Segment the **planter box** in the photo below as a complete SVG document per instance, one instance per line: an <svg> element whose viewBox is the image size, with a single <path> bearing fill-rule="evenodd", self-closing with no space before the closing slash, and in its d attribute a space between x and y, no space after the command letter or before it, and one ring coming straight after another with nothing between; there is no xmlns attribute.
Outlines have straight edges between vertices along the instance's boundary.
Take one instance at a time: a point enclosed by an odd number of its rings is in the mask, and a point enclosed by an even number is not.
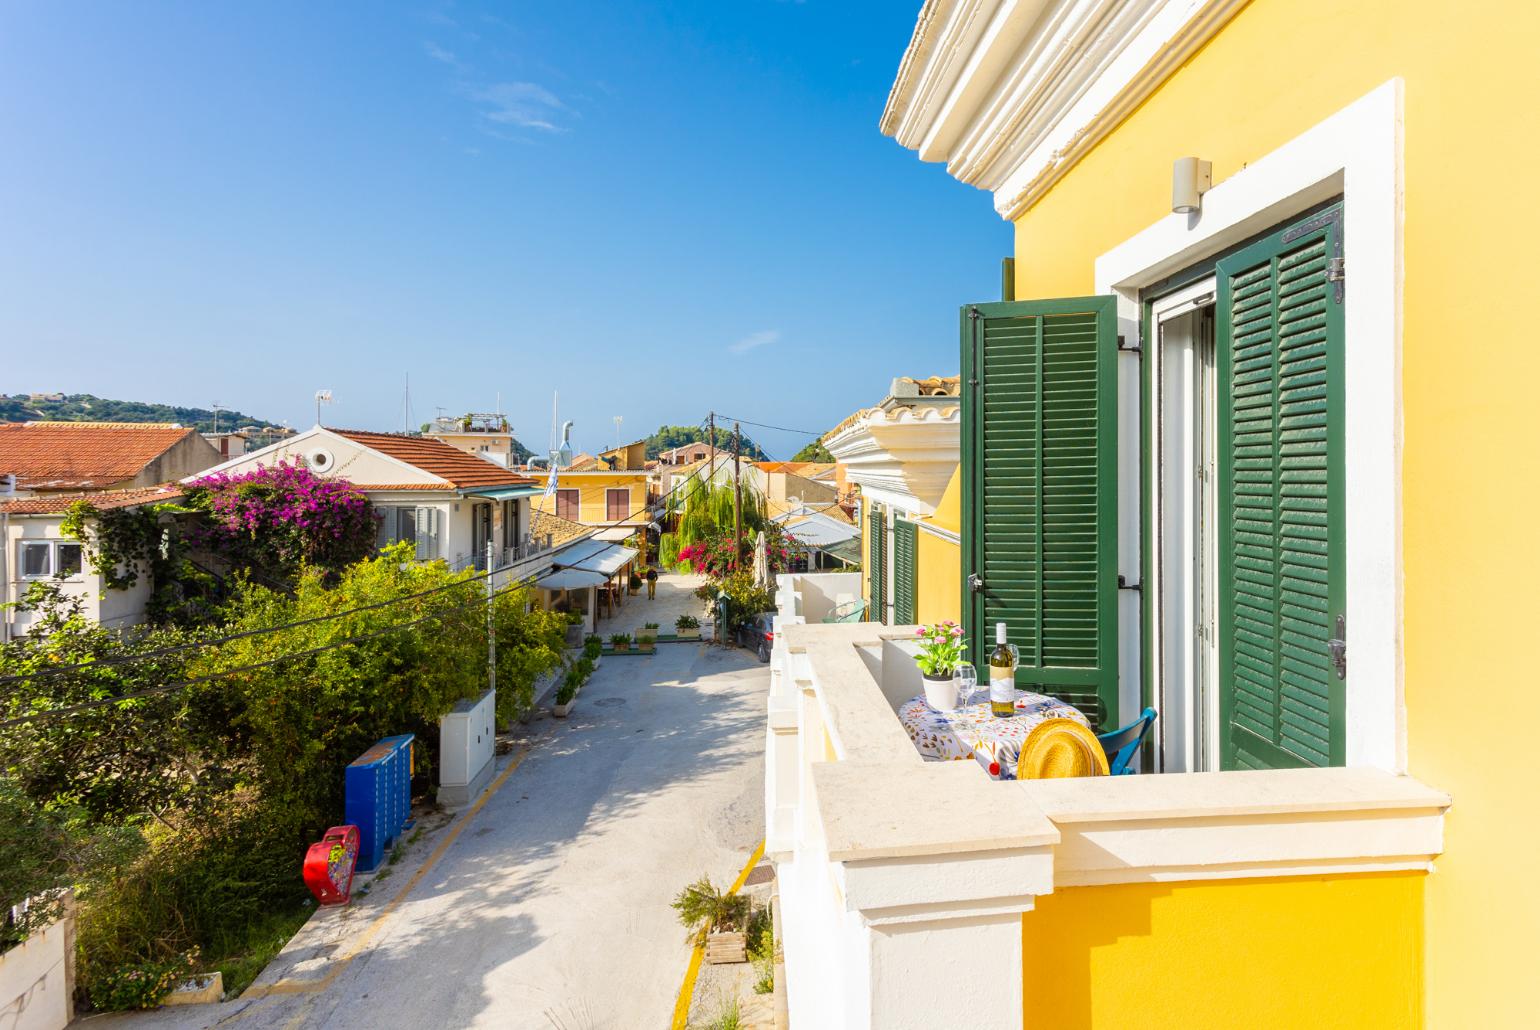
<svg viewBox="0 0 1540 1030"><path fill-rule="evenodd" d="M747 961L746 936L745 932L718 932L707 935L704 958L707 963L715 964L742 963Z"/></svg>
<svg viewBox="0 0 1540 1030"><path fill-rule="evenodd" d="M699 640L701 637L701 632L699 628L678 630L674 636L676 640Z"/></svg>
<svg viewBox="0 0 1540 1030"><path fill-rule="evenodd" d="M164 1000L161 1004L169 1006L219 1002L223 996L222 972L216 970L211 974L194 978L177 986Z"/></svg>
<svg viewBox="0 0 1540 1030"><path fill-rule="evenodd" d="M627 653L632 650L634 644L628 643L623 645L619 644L614 644L610 645L614 653Z"/></svg>
<svg viewBox="0 0 1540 1030"><path fill-rule="evenodd" d="M565 704L554 704L552 710L553 716L557 718L567 718L570 712L575 705L576 699L576 694L573 699Z"/></svg>
<svg viewBox="0 0 1540 1030"><path fill-rule="evenodd" d="M62 1030L73 1018L75 943L75 908L71 899L66 901L61 919L34 933L24 942L0 954L0 1026L12 1030Z"/></svg>

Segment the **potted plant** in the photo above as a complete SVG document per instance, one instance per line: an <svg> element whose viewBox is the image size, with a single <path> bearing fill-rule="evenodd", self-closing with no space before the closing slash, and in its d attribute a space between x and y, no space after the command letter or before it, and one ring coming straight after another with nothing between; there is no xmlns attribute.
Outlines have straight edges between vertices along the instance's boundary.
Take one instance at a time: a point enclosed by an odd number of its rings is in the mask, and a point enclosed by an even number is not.
<svg viewBox="0 0 1540 1030"><path fill-rule="evenodd" d="M698 618L692 615L686 614L677 618L675 623L677 636L682 639L700 639L700 622Z"/></svg>
<svg viewBox="0 0 1540 1030"><path fill-rule="evenodd" d="M639 569L633 568L630 574L628 589L629 594L634 595L638 594L643 584L643 579Z"/></svg>
<svg viewBox="0 0 1540 1030"><path fill-rule="evenodd" d="M610 636L610 642L614 651L618 653L623 652L628 652L631 648L631 636L626 633L615 633Z"/></svg>
<svg viewBox="0 0 1540 1030"><path fill-rule="evenodd" d="M653 634L644 632L638 636L636 640L637 648L641 653L654 653L656 644L656 638Z"/></svg>
<svg viewBox="0 0 1540 1030"><path fill-rule="evenodd" d="M747 958L746 931L752 908L749 898L731 892L723 893L710 880L708 876L704 876L678 893L671 906L679 913L680 923L689 929L691 941L704 937L706 961L710 963L746 962Z"/></svg>
<svg viewBox="0 0 1540 1030"><path fill-rule="evenodd" d="M928 626L919 626L917 633L920 644L916 662L922 674L926 699L930 707L939 711L951 711L957 707L957 686L954 680L954 673L961 662L965 647L962 628L954 622L948 620Z"/></svg>
<svg viewBox="0 0 1540 1030"><path fill-rule="evenodd" d="M580 646L584 638L583 629L584 616L582 612L574 611L564 611L564 616L566 620L565 641L566 646L573 648Z"/></svg>

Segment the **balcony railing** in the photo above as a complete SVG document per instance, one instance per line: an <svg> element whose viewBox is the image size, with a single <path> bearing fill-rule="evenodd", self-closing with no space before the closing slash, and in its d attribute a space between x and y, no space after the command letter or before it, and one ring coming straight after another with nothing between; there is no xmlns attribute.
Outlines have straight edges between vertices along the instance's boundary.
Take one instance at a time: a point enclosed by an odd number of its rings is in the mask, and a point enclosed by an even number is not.
<svg viewBox="0 0 1540 1030"><path fill-rule="evenodd" d="M494 556L499 570L507 568L554 550L554 539L552 534L545 534L528 538L518 544L504 548ZM486 571L486 554L462 554L449 562L451 569L457 571L472 569L479 571Z"/></svg>
<svg viewBox="0 0 1540 1030"><path fill-rule="evenodd" d="M1011 781L994 781L976 761L924 762L896 714L923 686L914 658L914 627L865 623L821 624L828 610L860 585L859 574L781 575L767 712L764 852L777 867L791 1025L946 1026L957 1024L956 997L929 977L897 975L898 970L968 968L968 1022L986 1027L1031 1024L1033 991L1024 989L1022 942L1038 897L1062 887L1088 888L1161 881L1218 882L1251 876L1349 878L1366 871L1426 872L1442 847L1442 815L1450 799L1407 776L1370 768L1226 772Z"/></svg>

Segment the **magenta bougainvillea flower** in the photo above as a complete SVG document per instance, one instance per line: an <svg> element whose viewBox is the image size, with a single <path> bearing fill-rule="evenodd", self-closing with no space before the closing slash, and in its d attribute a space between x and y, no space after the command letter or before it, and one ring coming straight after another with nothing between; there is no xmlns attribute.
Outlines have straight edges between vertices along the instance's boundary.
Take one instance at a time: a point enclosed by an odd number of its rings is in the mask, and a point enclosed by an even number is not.
<svg viewBox="0 0 1540 1030"><path fill-rule="evenodd" d="M205 548L238 565L286 578L308 565L335 572L373 554L377 533L377 515L365 496L346 479L319 477L300 463L282 462L239 474L218 473L195 480L188 489L187 504L206 513L208 517L186 531L192 546Z"/></svg>

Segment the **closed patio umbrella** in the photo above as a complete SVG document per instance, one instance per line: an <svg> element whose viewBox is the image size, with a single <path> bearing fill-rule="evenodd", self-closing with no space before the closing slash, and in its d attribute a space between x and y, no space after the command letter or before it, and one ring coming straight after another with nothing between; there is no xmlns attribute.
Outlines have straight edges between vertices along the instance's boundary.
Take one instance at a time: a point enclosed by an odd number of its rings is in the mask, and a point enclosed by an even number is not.
<svg viewBox="0 0 1540 1030"><path fill-rule="evenodd" d="M754 551L754 574L756 586L767 587L769 579L768 547L765 534L762 529L757 536Z"/></svg>

